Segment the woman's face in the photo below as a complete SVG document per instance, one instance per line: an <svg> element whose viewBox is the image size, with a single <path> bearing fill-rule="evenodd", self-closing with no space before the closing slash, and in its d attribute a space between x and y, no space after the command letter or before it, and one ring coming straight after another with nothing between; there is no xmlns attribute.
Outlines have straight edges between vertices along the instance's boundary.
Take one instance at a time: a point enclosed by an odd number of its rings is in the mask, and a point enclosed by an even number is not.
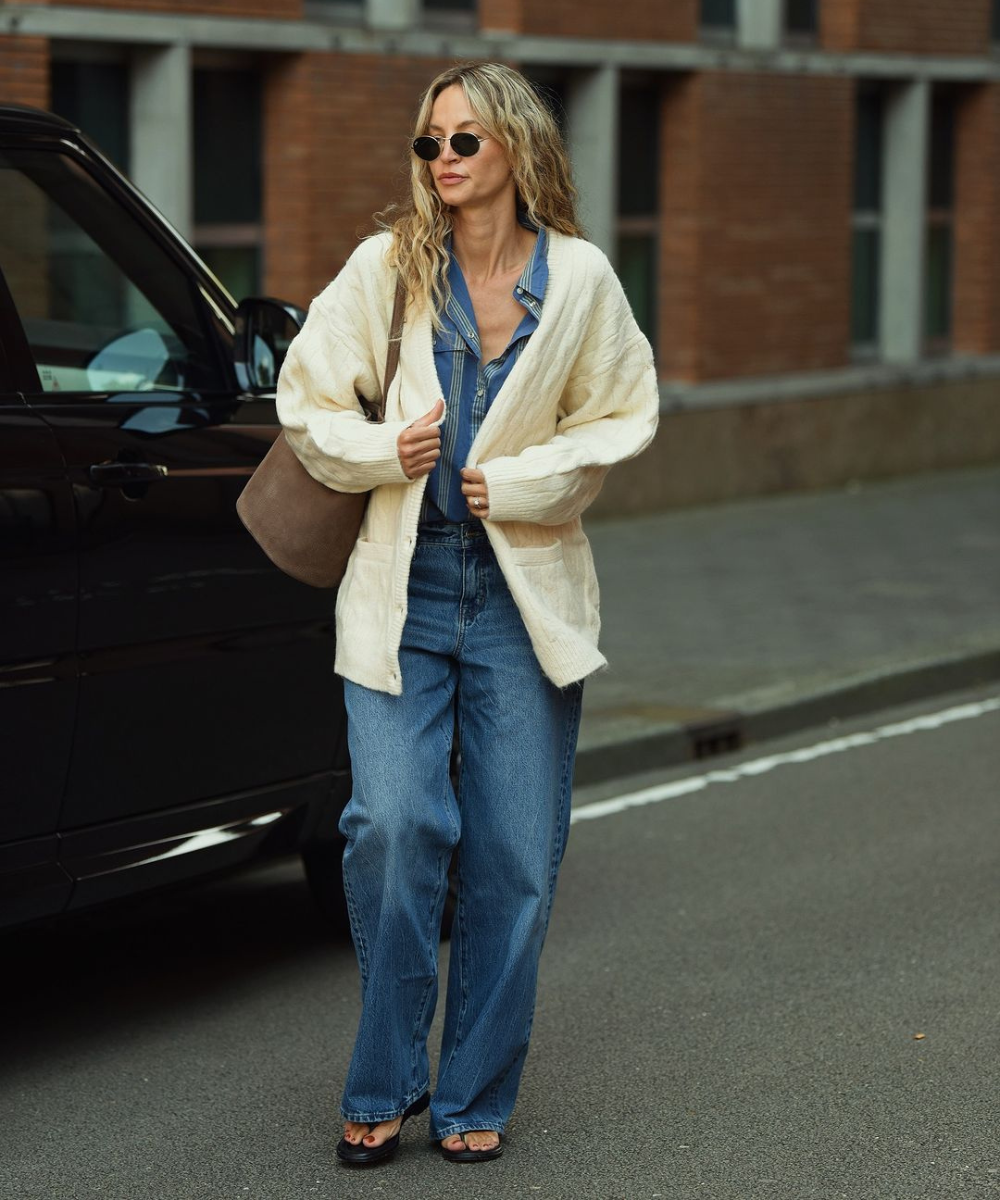
<svg viewBox="0 0 1000 1200"><path fill-rule="evenodd" d="M488 207L498 203L514 204L515 188L511 171L502 148L498 142L490 138L482 142L477 154L463 158L453 151L449 142L443 143L439 156L429 163L435 186L443 202L457 208ZM471 111L463 88L458 84L453 84L440 93L433 105L428 133L440 137L460 132L470 132L484 138L488 135Z"/></svg>

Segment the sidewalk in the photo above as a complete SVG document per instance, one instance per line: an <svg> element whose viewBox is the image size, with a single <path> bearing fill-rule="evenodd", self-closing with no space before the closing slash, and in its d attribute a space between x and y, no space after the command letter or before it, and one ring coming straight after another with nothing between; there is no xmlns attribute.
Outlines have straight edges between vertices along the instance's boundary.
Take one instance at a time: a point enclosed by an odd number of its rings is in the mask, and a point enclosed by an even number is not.
<svg viewBox="0 0 1000 1200"><path fill-rule="evenodd" d="M624 520L590 522L588 528L602 589L602 647L611 667L587 681L576 777L580 784L651 770L800 728L1000 678L1000 467L922 476L825 493L799 494Z"/></svg>

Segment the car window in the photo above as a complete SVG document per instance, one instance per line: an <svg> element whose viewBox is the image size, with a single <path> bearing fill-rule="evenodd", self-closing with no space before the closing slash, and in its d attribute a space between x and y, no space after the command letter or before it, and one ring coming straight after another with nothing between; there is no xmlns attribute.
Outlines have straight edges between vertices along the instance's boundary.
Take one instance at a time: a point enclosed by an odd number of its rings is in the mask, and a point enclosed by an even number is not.
<svg viewBox="0 0 1000 1200"><path fill-rule="evenodd" d="M47 150L20 151L0 150L0 209L9 219L0 220L0 265L18 310L44 392L168 392L223 389L226 385L194 281L118 199L113 196L69 154Z"/></svg>

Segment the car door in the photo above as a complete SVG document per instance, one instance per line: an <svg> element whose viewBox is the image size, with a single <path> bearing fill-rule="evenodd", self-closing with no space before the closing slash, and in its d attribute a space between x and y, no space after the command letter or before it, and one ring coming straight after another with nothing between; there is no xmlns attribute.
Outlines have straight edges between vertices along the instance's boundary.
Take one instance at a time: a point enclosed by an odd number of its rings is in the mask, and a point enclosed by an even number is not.
<svg viewBox="0 0 1000 1200"><path fill-rule="evenodd" d="M58 864L57 822L69 763L76 708L77 676L75 658L77 579L74 506L57 442L51 430L25 403L11 365L16 359L17 322L6 286L0 274L0 773L0 926L58 912L66 902L72 883Z"/></svg>
<svg viewBox="0 0 1000 1200"><path fill-rule="evenodd" d="M218 292L134 200L83 153L61 143L56 147L7 148L4 162L15 177L22 232L18 238L0 233L5 267L38 382L26 392L27 407L52 431L65 464L79 528L79 708L61 816L63 830L79 830L184 806L243 801L248 811L269 794L278 815L296 800L303 782L328 779L343 728L342 699L332 669L333 595L294 584L269 565L234 514L236 497L276 431L273 400L241 396L232 370L229 316ZM77 874L99 874L115 838L68 843L64 856Z"/></svg>

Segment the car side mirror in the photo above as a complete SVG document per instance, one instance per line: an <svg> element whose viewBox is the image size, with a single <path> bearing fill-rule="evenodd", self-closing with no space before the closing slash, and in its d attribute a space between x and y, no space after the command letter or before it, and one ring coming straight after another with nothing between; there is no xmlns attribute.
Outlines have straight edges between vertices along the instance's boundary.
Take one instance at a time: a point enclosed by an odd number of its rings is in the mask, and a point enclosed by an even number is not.
<svg viewBox="0 0 1000 1200"><path fill-rule="evenodd" d="M237 376L240 387L249 392L272 392L276 386L279 372L290 344L306 320L306 311L296 305L275 299L254 297L242 300L237 307L235 322L234 357Z"/></svg>

